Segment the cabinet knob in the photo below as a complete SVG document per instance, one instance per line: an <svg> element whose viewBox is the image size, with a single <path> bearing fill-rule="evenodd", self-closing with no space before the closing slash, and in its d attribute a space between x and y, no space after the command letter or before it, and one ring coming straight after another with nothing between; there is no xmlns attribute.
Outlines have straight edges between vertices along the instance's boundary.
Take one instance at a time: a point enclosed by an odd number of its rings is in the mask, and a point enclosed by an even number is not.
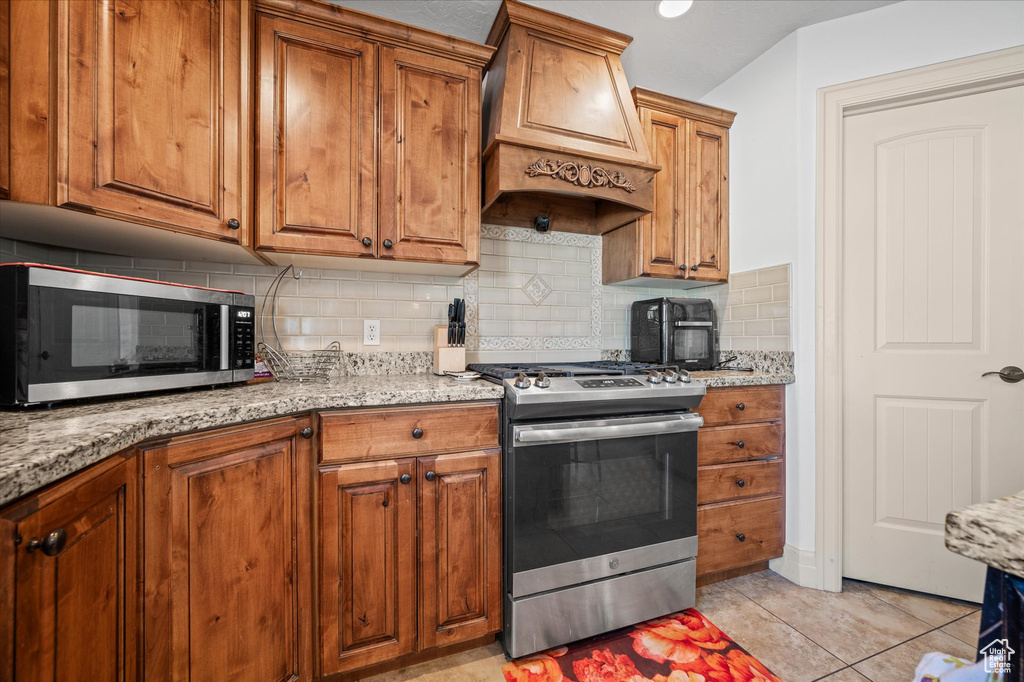
<svg viewBox="0 0 1024 682"><path fill-rule="evenodd" d="M681 271L685 271L686 270L688 266L684 263L679 266L679 268Z"/></svg>
<svg viewBox="0 0 1024 682"><path fill-rule="evenodd" d="M735 537L736 537L738 541L743 542L747 539L744 533L736 533Z"/></svg>
<svg viewBox="0 0 1024 682"><path fill-rule="evenodd" d="M389 239L385 239L383 242L383 246L388 249L391 249L393 246L393 241Z"/></svg>
<svg viewBox="0 0 1024 682"><path fill-rule="evenodd" d="M301 436L305 439L309 439L313 436L314 430L310 427L305 427L299 432Z"/></svg>
<svg viewBox="0 0 1024 682"><path fill-rule="evenodd" d="M27 545L26 552L32 552L36 550L41 550L45 555L53 557L57 555L64 549L66 542L66 532L63 528L59 528L46 535L44 539L33 537Z"/></svg>
<svg viewBox="0 0 1024 682"><path fill-rule="evenodd" d="M736 485L741 488L745 487L746 484L744 479L737 479L736 481Z"/></svg>
<svg viewBox="0 0 1024 682"><path fill-rule="evenodd" d="M232 218L227 221L227 226L231 229L239 229L240 223L238 219Z"/></svg>
<svg viewBox="0 0 1024 682"><path fill-rule="evenodd" d="M372 244L372 239L369 237L364 237L361 241L364 246L369 248Z"/></svg>
<svg viewBox="0 0 1024 682"><path fill-rule="evenodd" d="M415 427L412 432L412 436L416 439L422 438L422 437L424 433L422 429L418 427Z"/></svg>
<svg viewBox="0 0 1024 682"><path fill-rule="evenodd" d="M412 478L410 474L402 474L399 479L401 483L407 485L411 482Z"/></svg>
<svg viewBox="0 0 1024 682"><path fill-rule="evenodd" d="M690 267L691 271L697 271L699 267L699 265L697 264L695 264Z"/></svg>
<svg viewBox="0 0 1024 682"><path fill-rule="evenodd" d="M736 403L736 409L740 411L744 411L745 409L745 403Z"/></svg>
<svg viewBox="0 0 1024 682"><path fill-rule="evenodd" d="M432 481L436 479L436 473L433 471L430 471L426 472L425 477L427 481Z"/></svg>
<svg viewBox="0 0 1024 682"><path fill-rule="evenodd" d="M382 507L387 508L389 505L389 500L386 498L384 498L382 502Z"/></svg>

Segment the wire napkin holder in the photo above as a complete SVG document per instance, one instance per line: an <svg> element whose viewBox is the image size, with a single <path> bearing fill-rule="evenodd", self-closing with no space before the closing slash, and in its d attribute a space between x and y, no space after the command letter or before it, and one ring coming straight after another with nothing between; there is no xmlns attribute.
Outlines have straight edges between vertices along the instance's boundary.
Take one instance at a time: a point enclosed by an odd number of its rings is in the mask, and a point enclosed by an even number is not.
<svg viewBox="0 0 1024 682"><path fill-rule="evenodd" d="M339 367L341 359L340 342L334 341L325 348L320 350L290 351L283 350L276 324L278 295L280 286L285 276L290 272L294 280L300 280L301 271L296 272L292 265L288 265L274 279L264 295L260 318L260 341L257 345L258 352L277 381L288 380L303 382L314 381L327 381L335 369ZM277 346L268 345L265 336L265 314L270 300L273 339Z"/></svg>

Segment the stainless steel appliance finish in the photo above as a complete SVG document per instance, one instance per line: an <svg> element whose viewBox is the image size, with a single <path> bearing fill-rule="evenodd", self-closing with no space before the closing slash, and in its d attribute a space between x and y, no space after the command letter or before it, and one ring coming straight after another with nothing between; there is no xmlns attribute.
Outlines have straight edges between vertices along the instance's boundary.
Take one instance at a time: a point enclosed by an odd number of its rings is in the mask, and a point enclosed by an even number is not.
<svg viewBox="0 0 1024 682"><path fill-rule="evenodd" d="M0 282L5 293L0 302L0 405L26 405L76 399L241 382L253 378L254 297L240 292L209 289L32 264L5 264L0 267Z"/></svg>
<svg viewBox="0 0 1024 682"><path fill-rule="evenodd" d="M506 626L504 633L504 646L511 657L518 657L650 619L693 605L695 601L695 558L666 565L522 599L505 598Z"/></svg>
<svg viewBox="0 0 1024 682"><path fill-rule="evenodd" d="M505 389L504 424L505 623L502 642L510 656L521 656L692 606L695 586L697 437L704 420L695 412L707 388L674 367L603 363L505 368L501 366L480 367L493 380L501 380Z"/></svg>

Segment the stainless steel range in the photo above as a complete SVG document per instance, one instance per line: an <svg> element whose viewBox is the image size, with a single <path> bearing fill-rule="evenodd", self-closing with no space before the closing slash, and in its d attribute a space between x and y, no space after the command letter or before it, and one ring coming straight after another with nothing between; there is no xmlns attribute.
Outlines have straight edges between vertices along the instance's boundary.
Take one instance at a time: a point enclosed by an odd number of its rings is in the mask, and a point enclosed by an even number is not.
<svg viewBox="0 0 1024 682"><path fill-rule="evenodd" d="M704 385L671 368L615 363L590 363L583 365L552 364L541 367L472 366L505 386L504 417L504 499L505 593L503 642L508 655L518 657L693 606L695 589L697 433L704 420L694 411L705 393Z"/></svg>

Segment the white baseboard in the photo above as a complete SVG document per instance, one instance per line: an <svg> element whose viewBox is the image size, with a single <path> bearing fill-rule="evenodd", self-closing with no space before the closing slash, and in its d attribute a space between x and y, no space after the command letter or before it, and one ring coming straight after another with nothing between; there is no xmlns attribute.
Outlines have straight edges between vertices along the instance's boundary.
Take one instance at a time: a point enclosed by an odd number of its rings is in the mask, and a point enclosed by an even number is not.
<svg viewBox="0 0 1024 682"><path fill-rule="evenodd" d="M814 550L801 549L787 543L784 548L783 556L769 561L769 568L797 585L819 589Z"/></svg>

